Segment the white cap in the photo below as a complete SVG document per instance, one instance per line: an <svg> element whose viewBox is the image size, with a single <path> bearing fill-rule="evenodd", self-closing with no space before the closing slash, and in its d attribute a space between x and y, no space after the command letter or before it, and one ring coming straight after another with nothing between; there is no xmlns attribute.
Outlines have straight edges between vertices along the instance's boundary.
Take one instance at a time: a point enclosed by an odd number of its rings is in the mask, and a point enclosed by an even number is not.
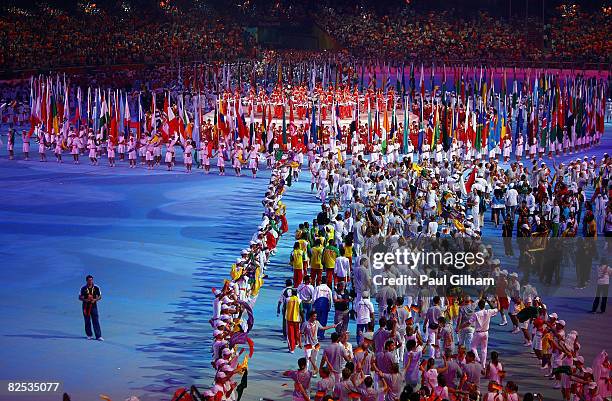
<svg viewBox="0 0 612 401"><path fill-rule="evenodd" d="M566 322L563 320L558 320L556 323L561 325L565 327L566 326Z"/></svg>

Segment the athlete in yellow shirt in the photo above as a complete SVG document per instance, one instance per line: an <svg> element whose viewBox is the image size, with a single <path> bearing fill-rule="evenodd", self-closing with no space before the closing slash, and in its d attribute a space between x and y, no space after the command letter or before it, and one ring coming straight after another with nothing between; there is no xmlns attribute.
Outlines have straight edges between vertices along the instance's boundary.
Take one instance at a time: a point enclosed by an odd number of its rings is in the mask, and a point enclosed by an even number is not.
<svg viewBox="0 0 612 401"><path fill-rule="evenodd" d="M294 278L294 284L296 287L300 285L302 281L303 277L304 259L304 251L300 248L300 243L296 241L294 244L293 250L290 256L290 264L293 268Z"/></svg>
<svg viewBox="0 0 612 401"><path fill-rule="evenodd" d="M322 261L323 249L324 249L320 239L317 238L314 244L315 246L311 248L311 274L313 282L319 285L322 279L322 272L323 268Z"/></svg>

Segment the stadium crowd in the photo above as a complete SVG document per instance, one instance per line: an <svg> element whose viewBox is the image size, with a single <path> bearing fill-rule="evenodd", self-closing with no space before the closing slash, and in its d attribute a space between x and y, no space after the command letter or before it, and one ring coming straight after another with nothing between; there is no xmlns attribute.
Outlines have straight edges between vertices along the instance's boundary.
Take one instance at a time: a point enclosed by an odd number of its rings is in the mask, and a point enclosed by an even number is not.
<svg viewBox="0 0 612 401"><path fill-rule="evenodd" d="M263 58L264 54L253 39L243 28L255 19L265 25L265 20L279 23L302 20L308 15L310 20L322 27L355 59L371 58L402 61L408 58L424 60L491 60L511 62L537 62L570 61L608 62L612 52L612 43L608 39L612 33L611 19L603 14L578 13L570 18L557 15L549 21L550 31L546 34L541 22L533 18L503 20L481 12L470 17L459 17L452 11L417 13L408 7L381 14L367 8L358 10L339 5L334 7L321 6L309 11L297 6L294 11L276 8L247 11L234 17L216 13L182 12L178 14L150 13L126 14L98 13L93 15L58 12L50 15L45 11L32 11L24 14L6 13L0 17L0 65L6 70L35 69L66 66L169 63ZM286 57L301 57L291 51ZM546 35L550 36L549 41L543 40Z"/></svg>
<svg viewBox="0 0 612 401"><path fill-rule="evenodd" d="M102 13L94 15L72 15L64 12L58 15L46 16L36 13L26 16L5 16L0 19L0 41L2 48L0 55L0 63L4 68L17 69L47 68L59 66L108 65L146 63L170 63L191 60L205 61L222 59L229 60L250 55L251 47L240 26L226 22L209 15L185 13L179 17L141 14L131 18Z"/></svg>
<svg viewBox="0 0 612 401"><path fill-rule="evenodd" d="M551 21L551 49L544 49L542 24L531 18L509 22L494 18L485 12L474 15L471 19L455 17L452 11L419 15L407 10L397 13L379 16L373 13L351 14L345 11L328 8L322 14L322 23L329 32L348 48L356 54L400 60L407 56L422 59L502 60L523 61L550 61L554 60L573 61L584 59L591 61L605 61L612 50L610 41L605 40L612 33L610 19L603 15L580 14L568 19L557 17ZM336 24L337 20L342 20L343 24Z"/></svg>

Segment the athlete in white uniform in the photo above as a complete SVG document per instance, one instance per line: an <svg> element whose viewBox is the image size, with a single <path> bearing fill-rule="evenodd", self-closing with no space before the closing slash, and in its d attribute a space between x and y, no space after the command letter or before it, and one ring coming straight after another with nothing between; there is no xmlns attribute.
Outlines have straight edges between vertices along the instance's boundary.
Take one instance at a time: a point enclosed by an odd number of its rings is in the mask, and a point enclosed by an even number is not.
<svg viewBox="0 0 612 401"><path fill-rule="evenodd" d="M23 130L22 133L22 149L24 156L24 160L29 160L30 139L25 130Z"/></svg>
<svg viewBox="0 0 612 401"><path fill-rule="evenodd" d="M136 168L137 156L137 144L133 136L130 136L129 139L127 147L128 156L130 168Z"/></svg>
<svg viewBox="0 0 612 401"><path fill-rule="evenodd" d="M112 141L108 141L107 148L107 155L110 167L115 167L115 146L113 142Z"/></svg>
<svg viewBox="0 0 612 401"><path fill-rule="evenodd" d="M190 139L188 139L184 148L184 161L187 172L187 173L191 173L192 169L193 157L192 158L193 147Z"/></svg>
<svg viewBox="0 0 612 401"><path fill-rule="evenodd" d="M256 178L256 176L258 168L258 156L259 158L258 152L255 146L251 146L249 152L248 156L249 168L251 169L253 178Z"/></svg>
<svg viewBox="0 0 612 401"><path fill-rule="evenodd" d="M522 132L520 132L518 137L515 151L516 161L520 161L523 155L524 149L524 141Z"/></svg>

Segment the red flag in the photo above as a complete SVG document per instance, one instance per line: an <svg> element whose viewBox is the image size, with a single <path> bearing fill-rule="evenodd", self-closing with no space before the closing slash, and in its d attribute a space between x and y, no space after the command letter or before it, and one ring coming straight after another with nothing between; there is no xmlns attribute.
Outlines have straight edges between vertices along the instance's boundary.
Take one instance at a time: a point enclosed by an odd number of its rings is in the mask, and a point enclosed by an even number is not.
<svg viewBox="0 0 612 401"><path fill-rule="evenodd" d="M467 194L471 193L472 187L475 181L476 175L476 168L474 168L471 173L465 185L466 189Z"/></svg>
<svg viewBox="0 0 612 401"><path fill-rule="evenodd" d="M113 112L113 116L111 120L110 129L110 136L112 140L113 144L117 145L118 143L118 131L116 115Z"/></svg>
<svg viewBox="0 0 612 401"><path fill-rule="evenodd" d="M168 136L172 136L173 134L179 130L179 120L175 115L173 110L171 106L168 109Z"/></svg>

